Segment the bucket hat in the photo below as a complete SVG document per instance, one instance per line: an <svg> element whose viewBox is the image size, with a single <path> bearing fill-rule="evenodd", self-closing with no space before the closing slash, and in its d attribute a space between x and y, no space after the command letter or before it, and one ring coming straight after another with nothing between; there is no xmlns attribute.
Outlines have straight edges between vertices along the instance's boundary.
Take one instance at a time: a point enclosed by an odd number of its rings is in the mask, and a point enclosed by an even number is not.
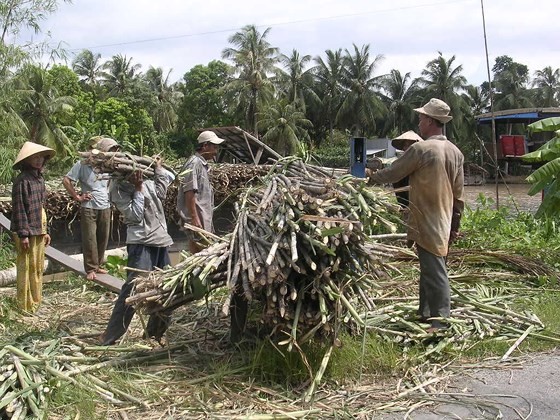
<svg viewBox="0 0 560 420"><path fill-rule="evenodd" d="M204 131L202 132L201 132L197 139L199 145L207 142L209 142L217 145L222 143L226 140L220 138L212 131Z"/></svg>
<svg viewBox="0 0 560 420"><path fill-rule="evenodd" d="M97 149L103 152L109 152L112 148L116 147L120 147L120 146L117 142L117 141L109 137L98 137L96 138L92 138L92 139L91 143L93 148Z"/></svg>
<svg viewBox="0 0 560 420"><path fill-rule="evenodd" d="M423 141L422 137L415 133L414 131L410 130L393 139L391 143L393 147L400 150L404 150L404 147L405 143L413 143L421 141Z"/></svg>
<svg viewBox="0 0 560 420"><path fill-rule="evenodd" d="M413 109L418 113L423 114L429 117L437 120L443 123L449 122L453 117L449 115L450 108L445 102L441 100L436 98L432 98L429 102L420 108Z"/></svg>
<svg viewBox="0 0 560 420"><path fill-rule="evenodd" d="M39 154L44 154L46 159L52 158L56 153L53 149L33 142L26 141L20 150L15 160L13 165L13 169L19 169L22 162L27 158L34 155Z"/></svg>

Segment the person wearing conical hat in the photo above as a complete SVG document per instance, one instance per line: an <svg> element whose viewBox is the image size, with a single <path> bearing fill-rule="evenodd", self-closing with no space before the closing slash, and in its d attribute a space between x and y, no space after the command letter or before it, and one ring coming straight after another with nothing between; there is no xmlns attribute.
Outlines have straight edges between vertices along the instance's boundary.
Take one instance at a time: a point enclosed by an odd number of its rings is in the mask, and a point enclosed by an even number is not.
<svg viewBox="0 0 560 420"><path fill-rule="evenodd" d="M394 148L400 150L405 151L413 144L419 141L423 141L423 139L417 134L414 131L410 130L393 139L391 143ZM409 194L408 190L403 191L399 191L395 193L397 201L400 206L402 210L406 212L403 216L406 222L408 216ZM398 181L393 183L393 188L397 189L404 188L409 186L409 180L408 175L402 179Z"/></svg>
<svg viewBox="0 0 560 420"><path fill-rule="evenodd" d="M450 290L446 264L449 244L457 237L461 217L464 206L464 176L463 169L464 157L460 150L444 136L444 124L452 119L449 106L441 99L433 98L423 106L413 110L419 114L419 133L425 140L411 145L404 154L388 168L369 174L370 181L381 184L395 182L409 175L410 188L409 199L408 240L415 241L420 265L419 320L430 324L427 332L433 332L448 326L444 319L450 317Z"/></svg>
<svg viewBox="0 0 560 420"><path fill-rule="evenodd" d="M108 272L101 267L109 238L111 222L111 209L108 190L108 178L104 178L95 172L91 166L78 161L64 177L62 182L66 190L74 200L80 203L80 224L84 267L88 280L96 280L96 274L104 274ZM114 152L120 149L119 144L112 138L101 136L95 136L90 141L90 148L105 152ZM80 195L73 184L79 184L81 189Z"/></svg>
<svg viewBox="0 0 560 420"><path fill-rule="evenodd" d="M32 142L25 142L20 151L13 165L13 169L21 171L14 181L12 189L12 207L11 230L14 234L16 248L17 284L17 302L21 309L30 312L34 312L40 304L42 299L42 283L45 253L45 247L50 244L51 239L47 231L47 219L45 210L46 190L43 174L44 163L55 155L55 150Z"/></svg>

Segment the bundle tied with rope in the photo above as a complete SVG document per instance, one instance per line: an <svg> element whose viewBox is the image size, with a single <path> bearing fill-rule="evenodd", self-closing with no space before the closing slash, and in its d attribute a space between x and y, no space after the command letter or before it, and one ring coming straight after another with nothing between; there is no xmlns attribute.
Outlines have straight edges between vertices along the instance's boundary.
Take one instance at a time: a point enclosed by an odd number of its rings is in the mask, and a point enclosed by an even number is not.
<svg viewBox="0 0 560 420"><path fill-rule="evenodd" d="M243 295L248 302L260 302L262 307L261 322L277 330L287 332L290 337L290 346L297 340L298 344L314 336L317 331L332 332L340 320L352 318L359 324L364 325L355 306L359 304L371 309L375 306L368 296L368 291L377 287L376 279L388 277L389 266L385 261L403 252L403 248L382 243L369 235L377 233L394 233L399 222L398 208L387 192L369 187L349 176L334 179L319 168L307 165L298 159L291 158L276 163L261 184L246 189L236 204L237 220L233 232L223 237L208 236L214 243L204 250L194 255L184 254L181 262L173 267L153 272L148 276L136 279L134 290L126 302L147 313L170 310L194 300L219 287L227 286L231 292L230 299L235 292ZM230 307L227 299L223 309Z"/></svg>

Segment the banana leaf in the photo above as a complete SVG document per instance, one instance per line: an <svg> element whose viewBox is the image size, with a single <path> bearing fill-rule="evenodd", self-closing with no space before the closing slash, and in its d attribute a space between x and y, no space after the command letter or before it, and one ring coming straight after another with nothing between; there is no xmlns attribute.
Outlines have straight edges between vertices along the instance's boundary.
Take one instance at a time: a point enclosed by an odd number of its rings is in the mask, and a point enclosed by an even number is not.
<svg viewBox="0 0 560 420"><path fill-rule="evenodd" d="M535 151L526 154L521 157L524 161L529 162L542 162L551 161L559 157L560 157L560 135L557 136L548 141L548 142Z"/></svg>
<svg viewBox="0 0 560 420"><path fill-rule="evenodd" d="M535 170L532 174L527 177L527 181L531 183L536 183L540 182L545 179L551 182L560 174L560 157L559 157L545 164L539 168Z"/></svg>
<svg viewBox="0 0 560 420"><path fill-rule="evenodd" d="M544 119L535 122L528 125L527 128L530 133L535 132L550 132L560 130L560 117L552 117Z"/></svg>
<svg viewBox="0 0 560 420"><path fill-rule="evenodd" d="M544 198L535 215L536 218L540 218L544 216L556 216L558 213L558 208L560 208L560 191L557 186L556 188L551 188L545 193Z"/></svg>

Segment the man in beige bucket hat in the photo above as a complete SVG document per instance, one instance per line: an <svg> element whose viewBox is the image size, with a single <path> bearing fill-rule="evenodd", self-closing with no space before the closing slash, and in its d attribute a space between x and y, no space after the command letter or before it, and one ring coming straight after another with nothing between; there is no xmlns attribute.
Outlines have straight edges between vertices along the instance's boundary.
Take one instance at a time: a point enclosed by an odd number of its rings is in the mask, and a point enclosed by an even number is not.
<svg viewBox="0 0 560 420"><path fill-rule="evenodd" d="M51 240L47 230L47 219L45 208L47 194L44 179L42 175L45 162L55 155L55 150L32 142L25 142L12 167L21 171L14 181L12 189L12 205L11 230L14 234L17 255L16 260L17 273L16 277L17 287L17 301L20 308L26 311L33 312L37 309L42 299L42 282L44 262L45 247L49 245Z"/></svg>
<svg viewBox="0 0 560 420"><path fill-rule="evenodd" d="M95 280L98 274L104 274L108 272L101 267L109 238L111 222L111 209L108 191L108 179L95 172L91 166L78 161L64 177L62 182L66 190L72 198L80 204L80 225L84 268L88 280ZM119 151L120 147L116 140L109 137L95 136L90 139L90 148L105 152ZM81 193L77 192L74 184L80 184Z"/></svg>
<svg viewBox="0 0 560 420"><path fill-rule="evenodd" d="M414 110L419 114L419 131L425 141L414 143L406 151L391 167L369 174L371 182L382 183L393 183L409 175L410 187L410 213L408 223L408 239L416 243L420 265L420 294L418 315L421 322L430 322L429 332L448 327L443 319L450 316L450 292L446 264L449 243L456 238L464 205L463 191L464 185L463 163L464 157L460 150L443 135L444 124L452 119L449 106L439 99L433 98L427 104Z"/></svg>

